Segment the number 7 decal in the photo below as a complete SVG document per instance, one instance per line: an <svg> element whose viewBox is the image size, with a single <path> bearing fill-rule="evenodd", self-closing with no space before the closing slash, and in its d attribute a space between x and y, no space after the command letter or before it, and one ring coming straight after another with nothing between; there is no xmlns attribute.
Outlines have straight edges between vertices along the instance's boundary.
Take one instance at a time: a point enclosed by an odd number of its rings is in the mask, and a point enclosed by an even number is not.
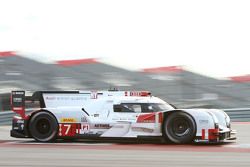
<svg viewBox="0 0 250 167"><path fill-rule="evenodd" d="M78 131L80 127L80 124L59 124L59 131L58 135L61 136L74 136L76 135L76 131Z"/></svg>
<svg viewBox="0 0 250 167"><path fill-rule="evenodd" d="M67 125L63 125L68 129L66 129L65 134L67 136L71 127L71 125L69 124L65 124Z"/></svg>

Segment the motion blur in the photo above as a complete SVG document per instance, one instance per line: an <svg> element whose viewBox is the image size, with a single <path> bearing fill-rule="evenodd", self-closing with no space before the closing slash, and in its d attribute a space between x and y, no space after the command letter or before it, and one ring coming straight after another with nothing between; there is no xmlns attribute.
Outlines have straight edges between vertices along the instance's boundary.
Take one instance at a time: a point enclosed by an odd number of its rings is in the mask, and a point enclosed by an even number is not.
<svg viewBox="0 0 250 167"><path fill-rule="evenodd" d="M149 90L155 95L175 105L179 108L218 108L222 109L241 108L248 108L250 104L249 78L245 77L235 77L224 80L220 80L212 78L188 71L183 66L173 66L142 69L139 71L130 71L99 62L98 59L86 59L62 60L49 64L42 63L33 59L29 59L15 52L10 51L0 52L0 107L1 111L10 111L10 92L13 90L24 90L32 92L39 90L106 90L110 88L116 88L120 90ZM245 113L232 118L239 121L243 121L250 118ZM227 112L230 114L230 110Z"/></svg>

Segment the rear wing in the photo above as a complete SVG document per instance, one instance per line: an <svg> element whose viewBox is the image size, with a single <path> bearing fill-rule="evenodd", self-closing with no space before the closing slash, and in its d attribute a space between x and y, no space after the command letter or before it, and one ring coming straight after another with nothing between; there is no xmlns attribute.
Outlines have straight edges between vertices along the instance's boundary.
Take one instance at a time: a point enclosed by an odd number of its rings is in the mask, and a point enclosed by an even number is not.
<svg viewBox="0 0 250 167"><path fill-rule="evenodd" d="M20 115L23 119L27 119L27 117L25 113L27 108L31 109L38 108L45 108L46 106L46 100L49 105L50 98L47 96L49 95L50 95L54 98L52 100L56 97L55 94L69 95L70 94L79 94L79 91L37 91L32 94L32 96L26 96L25 91L12 91L11 94L10 100L11 106L11 110L16 113ZM55 106L53 102L51 106ZM59 102L57 101L53 100L56 102ZM44 95L45 97L45 99L44 100ZM46 96L45 96L46 94L48 95ZM63 101L64 103L66 102L64 101Z"/></svg>
<svg viewBox="0 0 250 167"><path fill-rule="evenodd" d="M37 102L34 100L37 100L32 98L34 97L30 96L26 96L25 91L13 91L12 90L10 99L11 109L12 111L17 113L18 114L24 119L28 118L27 117L25 114L26 110L26 108L35 108L40 107L40 103L38 100L38 103L34 103Z"/></svg>
<svg viewBox="0 0 250 167"><path fill-rule="evenodd" d="M11 107L12 111L16 112L18 114L24 119L26 118L25 111L25 91L12 91L11 94Z"/></svg>

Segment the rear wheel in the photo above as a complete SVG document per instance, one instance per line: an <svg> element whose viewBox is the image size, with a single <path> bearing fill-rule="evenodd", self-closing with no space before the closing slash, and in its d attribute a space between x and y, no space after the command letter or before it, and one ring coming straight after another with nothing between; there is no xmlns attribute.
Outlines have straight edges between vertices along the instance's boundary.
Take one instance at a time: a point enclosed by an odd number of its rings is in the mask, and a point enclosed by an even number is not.
<svg viewBox="0 0 250 167"><path fill-rule="evenodd" d="M48 142L52 141L56 138L58 130L58 125L57 121L54 117L54 116L47 112L44 112L43 111L36 113L33 117L32 115L29 125L29 129L32 137L38 141L43 142Z"/></svg>
<svg viewBox="0 0 250 167"><path fill-rule="evenodd" d="M169 140L174 143L181 144L188 143L192 142L196 134L196 124L193 118L188 114L184 112L177 112L170 114L170 116L166 118L166 119L163 124L163 134L164 138Z"/></svg>

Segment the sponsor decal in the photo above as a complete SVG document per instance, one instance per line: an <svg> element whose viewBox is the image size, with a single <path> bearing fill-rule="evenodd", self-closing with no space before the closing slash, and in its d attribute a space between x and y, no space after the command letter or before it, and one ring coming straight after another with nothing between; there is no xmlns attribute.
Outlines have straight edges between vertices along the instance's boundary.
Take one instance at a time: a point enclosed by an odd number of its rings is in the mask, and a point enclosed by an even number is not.
<svg viewBox="0 0 250 167"><path fill-rule="evenodd" d="M61 136L69 136L71 137L76 135L77 134L85 134L89 132L90 128L89 124L78 124L80 123L74 124L76 123L71 124L63 123L64 124L59 124L59 130L58 135Z"/></svg>
<svg viewBox="0 0 250 167"><path fill-rule="evenodd" d="M142 132L153 133L153 129L151 129L143 127L133 127L131 128L133 131Z"/></svg>
<svg viewBox="0 0 250 167"><path fill-rule="evenodd" d="M73 118L62 118L61 117L60 122L65 123L76 123L77 121L77 119Z"/></svg>
<svg viewBox="0 0 250 167"><path fill-rule="evenodd" d="M15 120L15 122L13 122L13 129L16 130L24 130L24 129L25 124L24 126L25 122L24 120Z"/></svg>
<svg viewBox="0 0 250 167"><path fill-rule="evenodd" d="M24 92L22 91L13 91L13 94L18 95L24 95Z"/></svg>
<svg viewBox="0 0 250 167"><path fill-rule="evenodd" d="M147 91L132 91L130 92L129 92L129 95L132 96L149 96L151 93ZM125 92L125 96L127 96L128 94L127 92Z"/></svg>
<svg viewBox="0 0 250 167"><path fill-rule="evenodd" d="M86 118L87 117L81 117L81 122L88 122Z"/></svg>
<svg viewBox="0 0 250 167"><path fill-rule="evenodd" d="M153 120L144 120L139 123L155 123L155 121Z"/></svg>
<svg viewBox="0 0 250 167"><path fill-rule="evenodd" d="M108 129L112 127L108 124L95 124L94 127L98 129Z"/></svg>
<svg viewBox="0 0 250 167"><path fill-rule="evenodd" d="M77 129L78 129L80 128L80 124L59 124L59 130L58 135L61 136L75 136L76 134Z"/></svg>
<svg viewBox="0 0 250 167"><path fill-rule="evenodd" d="M22 124L20 123L24 124L24 120L17 120L17 123Z"/></svg>
<svg viewBox="0 0 250 167"><path fill-rule="evenodd" d="M135 92L130 92L130 96L141 96L141 92L139 92L133 91Z"/></svg>
<svg viewBox="0 0 250 167"><path fill-rule="evenodd" d="M99 114L94 114L94 117L99 117Z"/></svg>
<svg viewBox="0 0 250 167"><path fill-rule="evenodd" d="M81 124L80 128L78 133L81 134L85 134L89 133L90 128L89 124Z"/></svg>
<svg viewBox="0 0 250 167"><path fill-rule="evenodd" d="M13 98L13 102L17 103L21 103L22 102L22 98L20 97L21 98L17 97L19 98Z"/></svg>
<svg viewBox="0 0 250 167"><path fill-rule="evenodd" d="M87 98L86 97L76 96L45 96L46 101L47 100L51 100L64 101L64 100L79 101L86 100Z"/></svg>
<svg viewBox="0 0 250 167"><path fill-rule="evenodd" d="M47 100L55 100L56 98L57 97L51 96L52 97L47 96L46 99Z"/></svg>

